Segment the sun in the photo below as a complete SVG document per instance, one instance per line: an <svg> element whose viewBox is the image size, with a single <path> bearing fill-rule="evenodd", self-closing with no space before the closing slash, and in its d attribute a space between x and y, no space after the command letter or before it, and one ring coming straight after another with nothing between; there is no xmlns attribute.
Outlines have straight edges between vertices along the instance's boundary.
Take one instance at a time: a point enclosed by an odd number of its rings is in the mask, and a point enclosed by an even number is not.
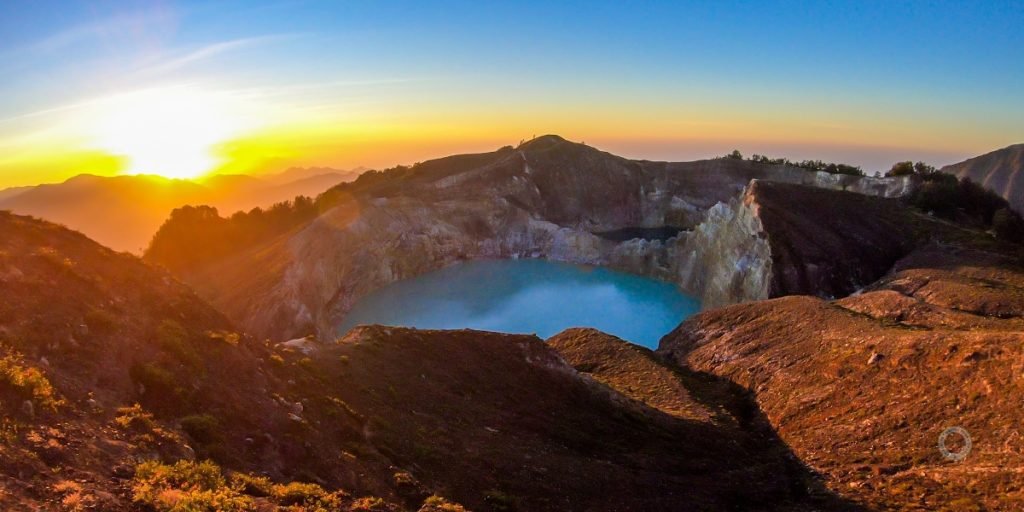
<svg viewBox="0 0 1024 512"><path fill-rule="evenodd" d="M166 88L147 90L114 96L98 102L90 111L90 137L98 148L126 159L128 174L145 174L184 179L199 177L215 168L220 161L213 151L215 147L235 137L243 127L243 120L233 108L229 99L220 94L188 88Z"/></svg>

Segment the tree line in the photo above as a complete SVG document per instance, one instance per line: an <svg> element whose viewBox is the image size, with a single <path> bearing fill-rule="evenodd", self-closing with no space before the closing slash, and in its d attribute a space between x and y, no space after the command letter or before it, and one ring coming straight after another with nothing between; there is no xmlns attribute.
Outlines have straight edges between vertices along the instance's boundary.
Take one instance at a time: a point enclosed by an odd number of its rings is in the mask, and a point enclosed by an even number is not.
<svg viewBox="0 0 1024 512"><path fill-rule="evenodd" d="M958 178L954 175L942 172L923 162L902 161L895 163L885 175L889 177L904 176L916 176L921 183L904 199L910 204L928 213L948 220L972 224L992 232L997 238L1016 243L1024 243L1024 222L1019 213L1012 210L1007 200L966 177Z"/></svg>
<svg viewBox="0 0 1024 512"><path fill-rule="evenodd" d="M840 174L858 176L865 176L864 172L860 167L841 163L825 162L821 160L811 160L793 161L785 157L773 158L764 155L754 154L746 160L749 161L763 164L780 165L799 168L815 172L825 172L833 174ZM720 159L745 160L742 153L738 150L734 150Z"/></svg>

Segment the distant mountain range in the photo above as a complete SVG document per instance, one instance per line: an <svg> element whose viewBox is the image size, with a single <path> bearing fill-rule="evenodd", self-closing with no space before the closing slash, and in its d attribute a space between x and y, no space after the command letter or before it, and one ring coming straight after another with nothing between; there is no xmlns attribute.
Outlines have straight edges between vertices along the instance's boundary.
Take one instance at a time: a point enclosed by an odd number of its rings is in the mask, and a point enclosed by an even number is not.
<svg viewBox="0 0 1024 512"><path fill-rule="evenodd" d="M941 168L942 171L961 177L968 177L973 181L982 185L1003 196L1017 212L1024 213L1024 144L1017 144Z"/></svg>
<svg viewBox="0 0 1024 512"><path fill-rule="evenodd" d="M197 181L168 179L160 176L142 175L105 177L83 174L60 183L0 190L0 209L38 217L69 226L114 249L139 253L175 207L202 204L213 206L228 215L236 211L268 206L301 195L314 196L340 183L353 180L363 169L347 171L321 167L309 168L291 168L281 173L261 176L235 175L217 175Z"/></svg>

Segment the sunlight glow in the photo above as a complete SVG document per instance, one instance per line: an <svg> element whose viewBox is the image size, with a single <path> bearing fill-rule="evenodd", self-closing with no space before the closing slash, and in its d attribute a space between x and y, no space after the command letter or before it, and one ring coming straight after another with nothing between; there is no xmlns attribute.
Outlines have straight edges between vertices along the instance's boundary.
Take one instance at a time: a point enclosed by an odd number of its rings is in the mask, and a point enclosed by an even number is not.
<svg viewBox="0 0 1024 512"><path fill-rule="evenodd" d="M246 116L231 100L222 95L189 88L180 87L147 90L114 96L95 103L86 112L86 130L97 148L125 158L127 162L126 172L132 174L152 174L172 178L195 178L215 168L219 162L213 150L216 146L236 136L246 127Z"/></svg>

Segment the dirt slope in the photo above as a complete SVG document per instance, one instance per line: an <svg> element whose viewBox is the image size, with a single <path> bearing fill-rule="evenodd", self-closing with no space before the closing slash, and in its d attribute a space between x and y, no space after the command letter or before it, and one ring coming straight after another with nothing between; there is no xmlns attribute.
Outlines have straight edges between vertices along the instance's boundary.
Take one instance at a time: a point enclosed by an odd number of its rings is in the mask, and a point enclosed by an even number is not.
<svg viewBox="0 0 1024 512"><path fill-rule="evenodd" d="M735 403L691 404L692 417L647 406L579 372L538 338L468 331L422 331L364 326L336 343L301 340L275 347L234 332L228 321L179 282L130 255L113 252L70 230L37 220L3 213L0 217L0 402L5 420L0 424L0 507L6 510L167 510L190 501L199 511L233 507L273 510L435 510L448 499L476 510L613 510L804 509L822 504L839 508L845 504L835 496L807 491L815 482L778 443L747 428L757 411L736 415ZM681 389L672 372L650 366L649 352L637 371L655 370L669 391ZM724 383L708 383L727 397L732 396ZM211 458L217 466L198 463Z"/></svg>
<svg viewBox="0 0 1024 512"><path fill-rule="evenodd" d="M899 261L891 272L863 293L836 301L795 296L715 309L691 318L662 340L659 352L679 364L731 380L750 391L771 424L799 458L824 475L830 489L877 509L914 510L1015 510L1024 503L1024 447L1019 430L1024 411L1019 405L1024 342L1024 271L1017 248L940 241L917 249ZM953 426L967 429L974 445L962 463L945 459L937 447L940 433ZM952 453L963 447L955 434L947 440Z"/></svg>

